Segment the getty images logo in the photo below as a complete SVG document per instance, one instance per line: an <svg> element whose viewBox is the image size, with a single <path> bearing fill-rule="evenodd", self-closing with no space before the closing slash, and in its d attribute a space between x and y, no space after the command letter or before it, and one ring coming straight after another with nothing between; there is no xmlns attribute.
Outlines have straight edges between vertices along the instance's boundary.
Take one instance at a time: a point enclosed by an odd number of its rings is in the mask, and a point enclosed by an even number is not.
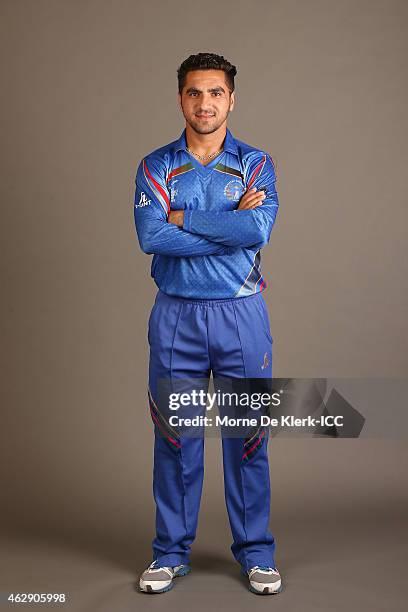
<svg viewBox="0 0 408 612"><path fill-rule="evenodd" d="M148 201L146 194L143 192L141 192L139 203L134 205L136 208L141 207L143 207L149 205L151 202L150 198Z"/></svg>

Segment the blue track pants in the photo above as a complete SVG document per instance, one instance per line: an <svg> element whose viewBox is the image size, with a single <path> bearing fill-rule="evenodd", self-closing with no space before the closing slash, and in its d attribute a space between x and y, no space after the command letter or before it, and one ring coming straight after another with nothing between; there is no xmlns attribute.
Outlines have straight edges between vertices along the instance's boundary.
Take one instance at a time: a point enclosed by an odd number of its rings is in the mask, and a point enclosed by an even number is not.
<svg viewBox="0 0 408 612"><path fill-rule="evenodd" d="M173 297L158 291L149 320L148 336L150 348L149 377L149 404L155 428L153 490L156 507L156 535L153 541L153 557L159 566L173 566L190 562L190 548L196 534L204 471L204 437L176 437L157 404L159 379L189 378L209 380L211 370L215 382L217 377L246 378L272 378L272 341L266 304L261 293L238 298L206 300ZM256 565L274 566L275 539L269 530L270 486L267 449L269 428L265 428L253 439L222 436L225 498L233 540L231 550L238 563L246 570Z"/></svg>

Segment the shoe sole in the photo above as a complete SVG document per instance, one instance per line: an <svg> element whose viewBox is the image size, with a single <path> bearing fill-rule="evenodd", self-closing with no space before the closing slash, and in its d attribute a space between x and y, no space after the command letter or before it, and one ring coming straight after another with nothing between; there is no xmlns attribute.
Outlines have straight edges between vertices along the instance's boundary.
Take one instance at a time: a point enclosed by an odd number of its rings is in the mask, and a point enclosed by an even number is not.
<svg viewBox="0 0 408 612"><path fill-rule="evenodd" d="M281 592L283 588L282 583L279 588L280 589L274 590L270 590L270 588L266 586L262 592L256 589L254 589L250 584L248 588L251 592L255 594L263 596L268 595L272 595L277 594Z"/></svg>
<svg viewBox="0 0 408 612"><path fill-rule="evenodd" d="M168 586L162 589L156 590L152 589L152 588L149 584L144 588L142 589L139 583L139 590L141 593L152 594L159 594L167 592L171 590L174 586L174 578L187 575L191 572L191 566L185 566L179 570L175 573L172 580Z"/></svg>

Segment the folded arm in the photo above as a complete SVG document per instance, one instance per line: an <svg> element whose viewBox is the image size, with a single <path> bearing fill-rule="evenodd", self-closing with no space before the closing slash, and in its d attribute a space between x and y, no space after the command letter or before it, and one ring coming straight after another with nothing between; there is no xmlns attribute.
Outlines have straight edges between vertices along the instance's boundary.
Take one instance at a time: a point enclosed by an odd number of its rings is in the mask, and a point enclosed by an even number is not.
<svg viewBox="0 0 408 612"><path fill-rule="evenodd" d="M234 247L244 247L255 246L259 248L268 243L278 210L279 204L276 188L276 175L273 163L269 155L255 156L249 165L246 174L246 188L256 187L265 190L266 196L261 205L249 210L215 211L184 210L183 229L194 235L199 235L215 242Z"/></svg>
<svg viewBox="0 0 408 612"><path fill-rule="evenodd" d="M158 159L148 158L141 161L138 168L135 181L136 185L134 203L134 218L136 231L141 249L148 254L157 254L176 257L189 257L216 254L220 255L229 252L228 247L199 235L192 234L172 224L167 221L170 208L170 201L169 192L166 185L164 165Z"/></svg>

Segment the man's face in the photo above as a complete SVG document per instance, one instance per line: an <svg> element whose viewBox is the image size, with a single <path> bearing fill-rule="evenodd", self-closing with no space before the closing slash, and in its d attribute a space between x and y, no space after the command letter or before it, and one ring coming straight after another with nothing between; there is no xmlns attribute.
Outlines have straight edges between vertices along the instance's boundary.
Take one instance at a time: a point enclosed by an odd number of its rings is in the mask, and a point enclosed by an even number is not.
<svg viewBox="0 0 408 612"><path fill-rule="evenodd" d="M181 94L178 95L180 106L187 123L199 134L209 134L214 132L219 129L226 120L229 113L233 108L234 104L234 92L230 94L225 78L225 72L221 70L196 70L194 71L189 71L186 76L186 82Z"/></svg>

